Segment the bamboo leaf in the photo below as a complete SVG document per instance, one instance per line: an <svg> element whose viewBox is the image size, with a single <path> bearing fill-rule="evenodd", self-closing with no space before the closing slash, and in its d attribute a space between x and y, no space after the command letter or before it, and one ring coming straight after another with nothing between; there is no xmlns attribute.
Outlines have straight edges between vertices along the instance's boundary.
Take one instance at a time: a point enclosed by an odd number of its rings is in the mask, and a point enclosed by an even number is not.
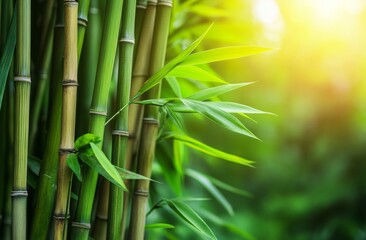
<svg viewBox="0 0 366 240"><path fill-rule="evenodd" d="M234 90L251 84L254 82L247 82L249 83L230 84L223 85L215 87L205 89L195 93L187 97L189 99L200 101L206 100L217 96Z"/></svg>
<svg viewBox="0 0 366 240"><path fill-rule="evenodd" d="M181 89L179 83L176 78L177 77L171 77L167 76L171 73L168 73L166 77L165 76L166 81L169 85L172 90L177 97L182 97L182 94ZM171 71L173 71L177 68L175 68Z"/></svg>
<svg viewBox="0 0 366 240"><path fill-rule="evenodd" d="M41 160L33 156L28 156L27 167L28 165L29 170L37 176L39 176L41 163Z"/></svg>
<svg viewBox="0 0 366 240"><path fill-rule="evenodd" d="M16 11L14 11L10 25L9 32L4 47L4 49L1 55L0 60L0 108L1 110L2 101L4 94L5 89L9 71L10 67L12 63L14 53L16 42Z"/></svg>
<svg viewBox="0 0 366 240"><path fill-rule="evenodd" d="M194 65L210 63L214 62L240 58L248 56L257 54L271 50L271 48L257 47L249 46L237 46L233 47L227 47L217 48L205 51L198 52L191 55L185 58L181 65Z"/></svg>
<svg viewBox="0 0 366 240"><path fill-rule="evenodd" d="M73 153L67 155L66 162L67 165L72 171L80 182L82 181L81 170L80 165L78 161L77 155Z"/></svg>
<svg viewBox="0 0 366 240"><path fill-rule="evenodd" d="M80 150L83 147L88 146L88 145L90 142L97 143L101 141L101 138L94 135L95 134L89 133L87 133L81 136L75 141L74 146L76 150Z"/></svg>
<svg viewBox="0 0 366 240"><path fill-rule="evenodd" d="M220 188L229 192L230 192L243 196L248 197L252 197L252 195L248 192L238 188L232 186L228 184L210 176L206 176L213 184Z"/></svg>
<svg viewBox="0 0 366 240"><path fill-rule="evenodd" d="M144 176L127 170L123 168L121 168L117 166L113 165L115 167L122 179L136 179L152 181L157 182L153 180Z"/></svg>
<svg viewBox="0 0 366 240"><path fill-rule="evenodd" d="M127 191L126 187L123 181L116 168L112 165L108 159L104 154L94 143L90 142L90 146L94 154L94 156L90 156L83 151L84 152L79 152L78 157L84 162L91 168L96 171L108 180L117 186Z"/></svg>
<svg viewBox="0 0 366 240"><path fill-rule="evenodd" d="M176 227L170 224L164 223L155 223L153 224L149 224L145 225L145 229L171 229Z"/></svg>
<svg viewBox="0 0 366 240"><path fill-rule="evenodd" d="M183 220L192 226L200 232L206 236L213 240L217 240L216 236L214 234L207 224L204 221L193 209L186 204L180 201L176 200L166 200L169 207Z"/></svg>
<svg viewBox="0 0 366 240"><path fill-rule="evenodd" d="M206 105L210 105L212 107L217 108L229 113L235 113L254 114L269 114L274 115L273 113L262 111L245 105L237 103L231 102L224 102L220 101L218 102L205 102Z"/></svg>
<svg viewBox="0 0 366 240"><path fill-rule="evenodd" d="M193 169L188 169L186 172L187 175L193 178L199 182L207 191L211 193L214 198L221 204L230 215L232 215L234 214L233 209L231 205L228 201L224 196L205 175L200 173L200 172L192 170Z"/></svg>
<svg viewBox="0 0 366 240"><path fill-rule="evenodd" d="M184 78L197 80L203 82L211 82L224 83L228 83L219 77L218 76L199 67L195 66L188 65L184 65L182 66L178 66L176 67L165 76L170 77L179 77Z"/></svg>
<svg viewBox="0 0 366 240"><path fill-rule="evenodd" d="M248 166L252 166L253 161L248 160L238 156L224 152L209 146L201 142L186 135L178 134L172 134L167 136L167 138L173 138L176 140L182 141L183 142L188 146L199 151L208 155L223 159L224 160L235 163Z"/></svg>
<svg viewBox="0 0 366 240"><path fill-rule="evenodd" d="M184 131L184 127L183 126L182 121L176 113L167 105L163 106L166 111L167 114L173 122L179 129Z"/></svg>
<svg viewBox="0 0 366 240"><path fill-rule="evenodd" d="M255 135L240 122L236 117L217 108L212 107L212 106L205 104L207 102L194 101L196 100L181 99L181 100L184 104L202 114L209 119L218 124L229 130L257 139L258 139Z"/></svg>
<svg viewBox="0 0 366 240"><path fill-rule="evenodd" d="M158 71L152 76L148 79L137 93L132 99L133 100L137 99L137 98L150 89L160 82L170 71L184 60L195 49L201 42L207 33L210 29L211 29L212 25L212 23L205 32L196 40L190 45L181 53L178 56L173 59L162 68Z"/></svg>

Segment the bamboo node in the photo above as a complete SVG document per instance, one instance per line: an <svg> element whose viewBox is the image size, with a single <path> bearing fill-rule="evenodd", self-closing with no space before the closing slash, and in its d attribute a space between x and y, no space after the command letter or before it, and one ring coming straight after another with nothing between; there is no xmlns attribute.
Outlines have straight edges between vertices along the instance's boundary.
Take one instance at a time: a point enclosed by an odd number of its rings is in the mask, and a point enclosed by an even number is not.
<svg viewBox="0 0 366 240"><path fill-rule="evenodd" d="M70 218L70 215L60 214L56 214L58 215L53 215L53 218L57 220L65 220Z"/></svg>
<svg viewBox="0 0 366 240"><path fill-rule="evenodd" d="M62 83L63 86L79 86L78 82L75 80L63 80Z"/></svg>
<svg viewBox="0 0 366 240"><path fill-rule="evenodd" d="M118 130L114 130L112 133L112 135L124 136L129 137L129 135L128 131Z"/></svg>
<svg viewBox="0 0 366 240"><path fill-rule="evenodd" d="M148 0L147 4L150 5L157 5L157 0Z"/></svg>
<svg viewBox="0 0 366 240"><path fill-rule="evenodd" d="M78 2L74 0L65 0L64 2L64 6L69 5L78 5Z"/></svg>
<svg viewBox="0 0 366 240"><path fill-rule="evenodd" d="M165 6L172 7L172 1L166 0L159 0L157 5L161 5Z"/></svg>
<svg viewBox="0 0 366 240"><path fill-rule="evenodd" d="M119 41L119 43L128 43L135 44L135 43L134 39L125 38L121 38Z"/></svg>
<svg viewBox="0 0 366 240"><path fill-rule="evenodd" d="M145 190L136 190L134 193L135 195L143 197L148 197L149 196L149 192Z"/></svg>
<svg viewBox="0 0 366 240"><path fill-rule="evenodd" d="M72 149L66 148L60 148L59 151L60 154L65 154L76 153L76 151L73 147Z"/></svg>
<svg viewBox="0 0 366 240"><path fill-rule="evenodd" d="M146 9L146 5L142 4L138 4L137 3L136 8L145 9Z"/></svg>
<svg viewBox="0 0 366 240"><path fill-rule="evenodd" d="M143 122L147 124L158 125L159 125L159 124L158 120L157 120L153 118L143 118Z"/></svg>
<svg viewBox="0 0 366 240"><path fill-rule="evenodd" d="M31 83L31 79L30 77L22 76L15 76L14 79L15 82L27 82Z"/></svg>
<svg viewBox="0 0 366 240"><path fill-rule="evenodd" d="M97 219L103 221L107 221L108 219L108 217L104 216L99 215L101 214L97 214L96 217Z"/></svg>
<svg viewBox="0 0 366 240"><path fill-rule="evenodd" d="M85 18L79 17L78 20L78 24L82 25L83 26L87 27L88 20Z"/></svg>
<svg viewBox="0 0 366 240"><path fill-rule="evenodd" d="M28 192L26 191L20 190L18 191L11 191L11 197L26 197L28 196Z"/></svg>
<svg viewBox="0 0 366 240"><path fill-rule="evenodd" d="M80 228L85 229L91 229L91 224L87 223L76 222L72 222L72 227Z"/></svg>
<svg viewBox="0 0 366 240"><path fill-rule="evenodd" d="M64 28L64 24L57 24L56 23L55 28Z"/></svg>
<svg viewBox="0 0 366 240"><path fill-rule="evenodd" d="M107 116L107 112L106 111L102 111L94 110L91 109L89 112L89 114L97 115L106 116Z"/></svg>

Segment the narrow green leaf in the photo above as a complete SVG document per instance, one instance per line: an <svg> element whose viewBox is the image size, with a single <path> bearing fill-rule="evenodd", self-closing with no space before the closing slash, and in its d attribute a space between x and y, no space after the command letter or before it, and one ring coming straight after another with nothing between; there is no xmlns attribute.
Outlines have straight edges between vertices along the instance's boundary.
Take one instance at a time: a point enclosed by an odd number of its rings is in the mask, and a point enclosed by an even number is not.
<svg viewBox="0 0 366 240"><path fill-rule="evenodd" d="M167 76L171 73L168 73L166 77L165 76L166 81L169 85L172 90L177 97L182 97L182 94L180 85L177 79L175 78L177 77L171 77ZM177 68L175 68L171 71L173 71Z"/></svg>
<svg viewBox="0 0 366 240"><path fill-rule="evenodd" d="M224 160L235 163L248 166L252 166L253 161L248 160L238 156L224 152L209 146L201 142L186 135L178 134L172 134L167 136L167 138L173 138L176 140L182 141L183 142L188 146L199 151L208 155L223 159Z"/></svg>
<svg viewBox="0 0 366 240"><path fill-rule="evenodd" d="M243 196L248 197L252 197L252 194L248 192L238 188L232 186L228 184L210 176L206 176L213 184L220 188L229 192L230 192Z"/></svg>
<svg viewBox="0 0 366 240"><path fill-rule="evenodd" d="M101 141L101 138L94 135L95 134L90 133L86 133L78 138L75 142L74 146L76 150L80 150L82 147L87 146L90 142L97 143Z"/></svg>
<svg viewBox="0 0 366 240"><path fill-rule="evenodd" d="M193 178L199 182L207 191L211 193L214 198L221 204L230 215L232 215L234 214L232 206L222 193L216 188L210 180L210 179L205 176L205 175L200 173L200 172L192 170L193 169L188 169L186 172L187 175Z"/></svg>
<svg viewBox="0 0 366 240"><path fill-rule="evenodd" d="M0 60L0 108L1 110L2 101L4 94L7 80L10 67L12 63L13 56L16 43L16 11L14 11L10 25L9 32L4 47L4 49L1 55Z"/></svg>
<svg viewBox="0 0 366 240"><path fill-rule="evenodd" d="M39 176L41 163L41 160L33 156L29 155L28 158L27 165L30 171L36 175L37 176Z"/></svg>
<svg viewBox="0 0 366 240"><path fill-rule="evenodd" d="M170 77L178 77L197 80L203 82L212 82L223 83L227 84L227 82L223 80L219 77L218 76L199 67L195 66L187 65L183 65L185 66L178 66L176 67L165 76Z"/></svg>
<svg viewBox="0 0 366 240"><path fill-rule="evenodd" d="M251 84L254 82L247 82L249 83L230 84L223 85L205 89L195 93L187 97L189 99L200 101L206 100L217 96L223 94L237 89Z"/></svg>
<svg viewBox="0 0 366 240"><path fill-rule="evenodd" d="M133 102L133 103L145 105L153 105L162 106L166 104L170 101L176 100L176 98L161 98L159 99L150 99L139 101L137 101Z"/></svg>
<svg viewBox="0 0 366 240"><path fill-rule="evenodd" d="M113 166L105 155L94 143L90 142L90 146L95 156L91 156L87 154L86 155L84 151L78 153L79 158L95 171L96 171L112 183L126 191L127 191L126 187L123 181L116 168Z"/></svg>
<svg viewBox="0 0 366 240"><path fill-rule="evenodd" d="M237 46L233 47L225 47L208 50L195 53L185 58L181 65L193 65L204 64L214 62L240 58L261 53L268 51L273 49L271 48L258 47L248 46Z"/></svg>
<svg viewBox="0 0 366 240"><path fill-rule="evenodd" d="M155 223L153 224L149 224L145 225L145 229L171 229L176 227L170 224L164 223Z"/></svg>
<svg viewBox="0 0 366 240"><path fill-rule="evenodd" d="M173 59L157 72L147 80L141 88L137 93L132 99L133 100L137 99L137 98L150 89L160 82L170 71L184 60L201 42L207 33L210 29L211 29L212 25L212 23L207 30L196 40L190 45L181 53L176 57Z"/></svg>
<svg viewBox="0 0 366 240"><path fill-rule="evenodd" d="M115 167L122 179L136 179L152 181L156 182L156 181L139 174L132 172L123 168L121 168L117 166L113 165Z"/></svg>
<svg viewBox="0 0 366 240"><path fill-rule="evenodd" d="M207 224L204 221L193 209L186 204L180 201L176 200L166 200L168 204L169 207L179 216L186 222L203 234L213 240L217 240L216 236L214 234Z"/></svg>
<svg viewBox="0 0 366 240"><path fill-rule="evenodd" d="M67 155L66 162L67 166L69 167L80 182L82 181L81 170L77 155L73 153L71 153Z"/></svg>
<svg viewBox="0 0 366 240"><path fill-rule="evenodd" d="M183 120L179 118L179 116L167 105L163 106L165 109L167 114L175 125L179 128L179 129L184 131L184 128L182 122Z"/></svg>
<svg viewBox="0 0 366 240"><path fill-rule="evenodd" d="M235 113L254 114L269 114L274 115L273 113L267 112L262 111L245 105L233 102L224 102L220 101L218 102L205 102L205 104L209 105L212 107L217 108L229 113Z"/></svg>
<svg viewBox="0 0 366 240"><path fill-rule="evenodd" d="M245 135L253 138L258 139L251 131L247 128L234 116L219 109L206 104L206 102L185 99L181 99L181 100L184 104L202 114L209 119L218 124L231 131Z"/></svg>

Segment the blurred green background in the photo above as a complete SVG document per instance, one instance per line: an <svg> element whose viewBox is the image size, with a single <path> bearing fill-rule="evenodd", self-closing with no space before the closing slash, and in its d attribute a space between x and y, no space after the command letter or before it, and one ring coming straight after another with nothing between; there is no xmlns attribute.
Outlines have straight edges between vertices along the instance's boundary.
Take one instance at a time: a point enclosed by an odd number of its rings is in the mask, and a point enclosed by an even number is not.
<svg viewBox="0 0 366 240"><path fill-rule="evenodd" d="M253 85L222 96L222 99L238 102L277 114L277 116L255 116L256 124L249 120L245 122L262 141L253 140L227 131L207 122L198 122L193 128L192 134L198 136L207 143L218 148L256 161L255 168L244 167L213 159L201 162L202 155L193 155L190 165L251 193L252 197L247 198L228 193L227 196L234 205L235 216L229 216L219 204L210 203L211 209L206 209L224 221L234 224L256 239L345 239L366 239L366 160L366 111L365 107L366 43L366 0L232 0L228 1L201 1L212 9L190 8L191 17L198 15L206 19L202 24L190 25L186 23L190 33L199 35L209 22L215 21L215 25L205 41L205 48L234 45L256 45L276 48L268 53L238 60L222 62L212 65L223 78L231 83L256 81ZM190 196L200 197L204 190L188 179L185 185ZM242 239L223 228L214 230L219 239ZM198 206L208 207L203 203L192 203Z"/></svg>

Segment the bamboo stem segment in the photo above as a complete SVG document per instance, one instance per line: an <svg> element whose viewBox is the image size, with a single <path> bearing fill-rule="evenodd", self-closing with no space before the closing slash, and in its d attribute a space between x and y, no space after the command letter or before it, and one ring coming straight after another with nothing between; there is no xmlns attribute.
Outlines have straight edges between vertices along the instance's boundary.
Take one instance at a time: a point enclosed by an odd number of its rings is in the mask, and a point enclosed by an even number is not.
<svg viewBox="0 0 366 240"><path fill-rule="evenodd" d="M93 95L90 112L90 117L89 132L97 136L102 138L104 134L104 126L106 119L109 88L111 80L118 38L118 34L123 3L123 0L109 0L107 3L99 57L94 90ZM83 177L83 181L81 185L80 193L75 218L75 222L71 223L73 227L71 237L73 239L88 239L90 228L92 209L96 187L98 175L96 171L86 167ZM102 142L98 144L101 148Z"/></svg>
<svg viewBox="0 0 366 240"><path fill-rule="evenodd" d="M22 240L26 238L26 222L27 218L26 214L27 206L27 168L28 146L29 116L30 85L31 81L30 77L31 57L30 53L31 49L30 43L31 37L31 0L19 0L17 3L17 40L15 60L15 74L14 78L15 90L15 134L14 157L14 170L13 189L11 194L12 198L12 239Z"/></svg>
<svg viewBox="0 0 366 240"><path fill-rule="evenodd" d="M134 30L135 10L136 0L131 0L124 3L121 24L121 37L119 41L119 75L117 91L117 110L129 103L133 60L134 45L135 41L134 36ZM121 239L124 233L124 228L122 224L123 216L123 201L124 195L123 190L111 184L110 190L107 239L113 240L114 239ZM113 138L112 163L121 168L125 168L127 144L128 142L128 110L126 107L118 116L116 120L116 127L112 134Z"/></svg>
<svg viewBox="0 0 366 240"><path fill-rule="evenodd" d="M152 164L154 157L157 133L158 133L159 117L159 110L157 106L148 105L145 110L141 135L141 140L137 165L138 173L147 177L150 178L152 169ZM155 24L154 35L152 47L150 68L149 73L151 75L158 71L164 64L170 21L172 2L171 0L158 0ZM144 237L144 230L146 215L146 208L149 192L149 181L143 180L138 180L136 184L133 199L133 204L131 216L131 239L142 240ZM147 92L147 97L151 99L160 98L160 84Z"/></svg>
<svg viewBox="0 0 366 240"><path fill-rule="evenodd" d="M55 229L54 230L54 239L66 239L67 233L67 220L69 212L69 204L71 191L72 173L66 164L67 155L74 151L75 125L77 86L78 86L77 79L77 57L77 35L78 27L77 23L78 9L78 3L75 1L65 1L64 5L65 9L65 42L64 65L64 78L62 83L63 87L62 107L61 130L61 135L59 157L59 166L57 195L57 199L54 214Z"/></svg>

